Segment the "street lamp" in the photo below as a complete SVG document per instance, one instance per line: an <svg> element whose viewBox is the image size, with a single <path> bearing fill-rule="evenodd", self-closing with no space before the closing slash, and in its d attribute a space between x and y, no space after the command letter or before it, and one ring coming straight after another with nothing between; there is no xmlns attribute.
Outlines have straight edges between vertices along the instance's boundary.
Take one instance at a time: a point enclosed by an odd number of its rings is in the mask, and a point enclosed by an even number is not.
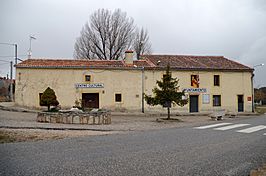
<svg viewBox="0 0 266 176"><path fill-rule="evenodd" d="M254 90L254 78L255 74L254 74L256 66L257 67L264 66L264 63L259 64L253 66L252 83L252 112L254 112L254 97L255 99Z"/></svg>
<svg viewBox="0 0 266 176"><path fill-rule="evenodd" d="M264 66L264 63L263 63L253 66L253 68L261 66Z"/></svg>

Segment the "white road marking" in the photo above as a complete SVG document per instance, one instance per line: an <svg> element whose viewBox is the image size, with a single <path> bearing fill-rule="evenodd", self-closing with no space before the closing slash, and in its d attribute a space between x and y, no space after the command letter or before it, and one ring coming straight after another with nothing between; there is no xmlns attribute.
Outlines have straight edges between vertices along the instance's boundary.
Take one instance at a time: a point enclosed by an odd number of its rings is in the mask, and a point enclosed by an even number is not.
<svg viewBox="0 0 266 176"><path fill-rule="evenodd" d="M251 125L249 124L233 124L235 125L231 125L223 127L218 128L214 128L214 130L222 130L222 131L231 129L241 127Z"/></svg>
<svg viewBox="0 0 266 176"><path fill-rule="evenodd" d="M216 127L221 126L232 124L233 123L219 123L217 124L209 125L197 127L193 127L196 129L204 129Z"/></svg>
<svg viewBox="0 0 266 176"><path fill-rule="evenodd" d="M264 129L266 129L266 126L262 125L258 125L260 126L256 126L241 130L240 130L236 132L246 133L250 133L258 131Z"/></svg>
<svg viewBox="0 0 266 176"><path fill-rule="evenodd" d="M266 133L262 134L265 135L266 135Z"/></svg>

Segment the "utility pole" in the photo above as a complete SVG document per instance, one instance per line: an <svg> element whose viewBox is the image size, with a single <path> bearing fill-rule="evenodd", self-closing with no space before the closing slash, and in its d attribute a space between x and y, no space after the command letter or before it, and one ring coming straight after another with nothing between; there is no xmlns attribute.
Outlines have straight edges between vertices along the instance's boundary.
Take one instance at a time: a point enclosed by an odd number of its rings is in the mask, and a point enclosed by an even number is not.
<svg viewBox="0 0 266 176"><path fill-rule="evenodd" d="M253 67L253 71L251 79L252 91L252 112L255 112L254 97L255 99L254 86L254 81L255 75L254 71L255 73L255 68L260 66L264 66L264 63L260 63L262 64L258 64L254 66Z"/></svg>
<svg viewBox="0 0 266 176"><path fill-rule="evenodd" d="M17 44L14 44L15 48L15 64L17 64L17 59L18 61L17 54Z"/></svg>
<svg viewBox="0 0 266 176"><path fill-rule="evenodd" d="M15 64L17 64L17 59L18 61L17 54L17 44L9 43L3 43L1 42L0 44L3 45L8 45L16 47L15 48Z"/></svg>
<svg viewBox="0 0 266 176"><path fill-rule="evenodd" d="M14 89L13 84L13 63L11 60L10 65L10 99L13 103L14 99L13 90ZM14 46L15 48L15 64L17 64L18 57L17 56L17 44L9 43L4 43L0 42L1 45L7 45ZM8 77L8 73L7 75L7 79L9 79Z"/></svg>
<svg viewBox="0 0 266 176"><path fill-rule="evenodd" d="M10 81L11 79L10 86L10 97L12 103L14 99L12 98L14 97L13 94L13 63L11 60L10 65Z"/></svg>

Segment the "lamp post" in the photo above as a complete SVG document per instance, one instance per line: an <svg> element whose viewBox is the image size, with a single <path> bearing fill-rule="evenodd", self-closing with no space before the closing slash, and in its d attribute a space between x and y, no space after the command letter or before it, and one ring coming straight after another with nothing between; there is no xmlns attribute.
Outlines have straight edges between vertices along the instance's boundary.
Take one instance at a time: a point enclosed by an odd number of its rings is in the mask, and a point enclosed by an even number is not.
<svg viewBox="0 0 266 176"><path fill-rule="evenodd" d="M256 66L257 67L264 66L264 63L262 63L260 64L254 65L253 67L252 82L252 112L256 112L254 110L254 100L255 96L254 91L254 78L255 74L254 74Z"/></svg>

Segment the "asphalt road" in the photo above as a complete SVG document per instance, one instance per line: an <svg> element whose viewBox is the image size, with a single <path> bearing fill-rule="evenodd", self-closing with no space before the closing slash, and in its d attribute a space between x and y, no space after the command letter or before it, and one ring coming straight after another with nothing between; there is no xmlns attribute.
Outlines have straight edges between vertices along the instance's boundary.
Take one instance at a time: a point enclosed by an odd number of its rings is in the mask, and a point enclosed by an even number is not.
<svg viewBox="0 0 266 176"><path fill-rule="evenodd" d="M187 127L140 132L132 132L125 134L119 134L103 136L93 136L68 139L44 141L20 143L0 144L0 175L61 175L119 175L123 176L132 175L179 175L186 176L190 175L227 176L240 176L248 175L251 169L259 167L262 163L266 163L266 128L261 130L249 133L237 132L237 130L241 130L249 128L255 128L259 125L266 125L266 116L246 119L239 119L229 122L233 124L221 125L215 128L236 125L240 127L225 130L210 128L197 129L191 126ZM214 124L225 122L214 122ZM238 124L247 124L242 126ZM243 130L247 132L251 130Z"/></svg>

